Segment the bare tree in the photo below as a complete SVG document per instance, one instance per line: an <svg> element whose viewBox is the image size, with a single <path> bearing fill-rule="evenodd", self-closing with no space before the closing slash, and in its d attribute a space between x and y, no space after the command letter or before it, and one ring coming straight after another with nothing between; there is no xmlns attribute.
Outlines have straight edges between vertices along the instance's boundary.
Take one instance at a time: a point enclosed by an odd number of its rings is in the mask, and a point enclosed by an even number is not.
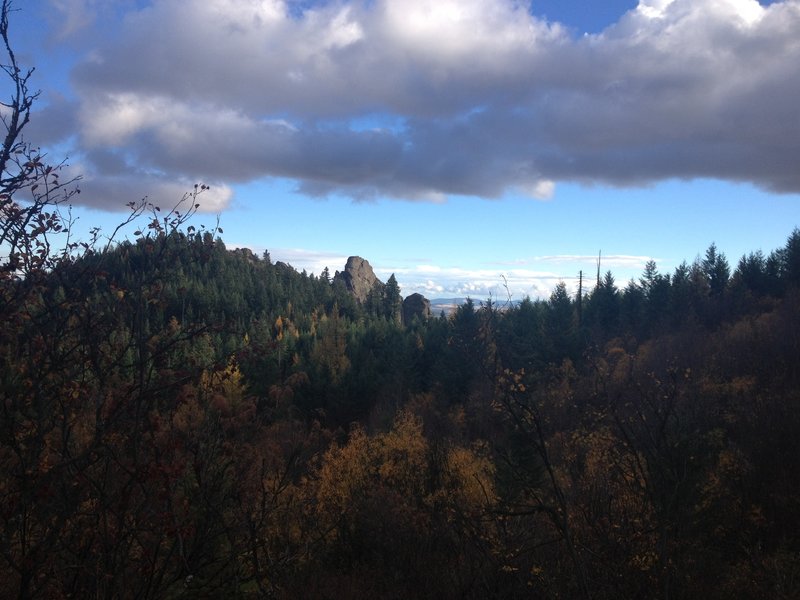
<svg viewBox="0 0 800 600"><path fill-rule="evenodd" d="M59 209L75 194L80 192L75 185L79 178L60 179L65 162L48 164L46 155L24 139L24 131L30 120L32 109L41 92L31 89L31 80L35 69L20 66L9 39L9 15L13 12L11 0L3 0L0 6L0 33L3 56L1 68L10 89L9 96L0 100L0 118L5 129L0 155L0 250L2 257L0 264L0 277L4 278L28 274L38 268L51 266L52 261L69 253L74 248L69 240L69 228ZM53 236L64 235L67 240L53 253Z"/></svg>

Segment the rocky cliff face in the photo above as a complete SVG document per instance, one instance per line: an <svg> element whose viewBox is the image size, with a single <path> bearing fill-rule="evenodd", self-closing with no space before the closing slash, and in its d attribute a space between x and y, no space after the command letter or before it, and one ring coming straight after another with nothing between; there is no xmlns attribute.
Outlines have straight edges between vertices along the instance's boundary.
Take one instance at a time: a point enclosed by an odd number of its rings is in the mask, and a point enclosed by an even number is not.
<svg viewBox="0 0 800 600"><path fill-rule="evenodd" d="M375 287L384 285L381 281L377 279L371 266L367 260L357 256L352 256L348 258L344 271L335 273L334 282L340 281L344 284L346 289L355 297L358 302L363 304L366 300L368 295Z"/></svg>
<svg viewBox="0 0 800 600"><path fill-rule="evenodd" d="M431 316L431 310L430 301L419 293L415 293L410 295L403 300L403 323L408 325L413 321L414 317L424 320Z"/></svg>
<svg viewBox="0 0 800 600"><path fill-rule="evenodd" d="M370 264L366 259L356 256L350 256L343 271L335 273L333 281L344 285L346 290L362 305L366 302L370 293L374 291L382 298L387 286L377 278ZM430 301L417 292L407 297L402 301L402 311L398 311L397 318L402 320L402 323L410 324L415 317L423 320L431 317L431 308Z"/></svg>

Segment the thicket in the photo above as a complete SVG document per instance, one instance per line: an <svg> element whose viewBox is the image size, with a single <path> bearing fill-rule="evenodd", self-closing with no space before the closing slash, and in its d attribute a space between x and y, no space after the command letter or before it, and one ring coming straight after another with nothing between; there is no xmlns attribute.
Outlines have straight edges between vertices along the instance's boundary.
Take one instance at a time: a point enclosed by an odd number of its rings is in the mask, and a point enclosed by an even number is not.
<svg viewBox="0 0 800 600"><path fill-rule="evenodd" d="M228 251L215 231L194 231L190 218L205 189L199 185L171 212L145 202L131 206L129 242L95 236L84 243L74 241L62 212L75 188L20 138L35 99L8 43L8 4L3 1L1 31L9 63L4 69L15 89L3 115L7 133L2 151L0 321L0 596L25 598L107 597L440 598L794 598L800 589L800 230L767 256L755 251L732 267L713 244L699 260L662 275L651 262L639 279L619 288L610 272L590 292L574 298L561 283L549 298L504 306L468 301L450 316L401 324L380 298L363 307L327 277L310 275L243 250Z"/></svg>

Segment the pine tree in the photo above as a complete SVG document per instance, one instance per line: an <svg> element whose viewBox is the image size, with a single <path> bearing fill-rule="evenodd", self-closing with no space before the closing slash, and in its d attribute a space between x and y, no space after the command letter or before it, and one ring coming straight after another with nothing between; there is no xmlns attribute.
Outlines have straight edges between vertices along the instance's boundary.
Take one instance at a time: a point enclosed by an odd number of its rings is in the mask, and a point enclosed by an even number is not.
<svg viewBox="0 0 800 600"><path fill-rule="evenodd" d="M402 299L398 283L393 272L385 285L383 301L384 315L388 320L400 323L402 316Z"/></svg>
<svg viewBox="0 0 800 600"><path fill-rule="evenodd" d="M711 297L716 297L721 296L725 290L730 276L730 268L724 253L719 253L713 242L706 251L705 257L701 263L702 271L708 282Z"/></svg>

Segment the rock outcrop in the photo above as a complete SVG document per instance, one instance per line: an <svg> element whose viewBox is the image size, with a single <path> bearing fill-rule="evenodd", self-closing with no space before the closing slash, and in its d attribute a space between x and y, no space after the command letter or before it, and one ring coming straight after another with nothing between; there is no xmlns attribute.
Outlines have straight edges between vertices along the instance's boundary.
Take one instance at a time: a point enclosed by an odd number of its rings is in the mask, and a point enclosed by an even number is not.
<svg viewBox="0 0 800 600"><path fill-rule="evenodd" d="M344 285L348 292L352 294L358 302L362 304L366 301L369 294L376 286L382 287L384 285L381 281L377 279L371 266L367 260L357 256L352 256L348 258L344 271L335 273L334 282L341 281Z"/></svg>
<svg viewBox="0 0 800 600"><path fill-rule="evenodd" d="M341 285L362 305L366 303L371 294L377 294L372 298L380 303L378 310L384 310L386 301L385 295L391 287L379 280L367 260L357 256L350 256L343 271L337 271L333 278L333 283ZM396 312L392 311L398 321L407 324L411 324L415 317L423 321L431 317L431 305L429 300L419 293L414 293L402 300L402 307L398 304ZM398 290L396 282L394 282L395 294ZM390 278L391 285L394 278Z"/></svg>
<svg viewBox="0 0 800 600"><path fill-rule="evenodd" d="M411 323L415 317L421 320L429 319L431 315L431 308L430 301L422 295L418 293L413 293L404 299L402 307L403 323L407 325Z"/></svg>

